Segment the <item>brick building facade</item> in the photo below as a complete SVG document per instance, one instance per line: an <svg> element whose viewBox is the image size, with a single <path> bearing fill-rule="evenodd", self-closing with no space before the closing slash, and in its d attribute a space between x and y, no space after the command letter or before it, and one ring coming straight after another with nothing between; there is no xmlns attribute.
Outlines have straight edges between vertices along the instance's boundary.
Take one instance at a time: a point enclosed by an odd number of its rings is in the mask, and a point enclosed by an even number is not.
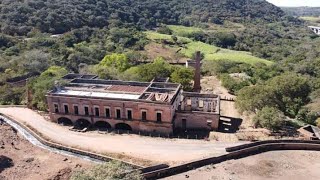
<svg viewBox="0 0 320 180"><path fill-rule="evenodd" d="M151 82L134 82L105 80L97 79L96 76L85 75L69 74L63 78L69 81L63 88L58 85L46 95L51 119L55 122L67 124L82 128L92 126L96 126L111 129L131 130L137 132L145 132L165 134L173 134L174 130L179 129L187 130L190 129L201 129L214 130L218 129L219 117L220 100L219 96L209 94L191 93L183 92L180 84L169 83L168 80L155 80Z"/></svg>

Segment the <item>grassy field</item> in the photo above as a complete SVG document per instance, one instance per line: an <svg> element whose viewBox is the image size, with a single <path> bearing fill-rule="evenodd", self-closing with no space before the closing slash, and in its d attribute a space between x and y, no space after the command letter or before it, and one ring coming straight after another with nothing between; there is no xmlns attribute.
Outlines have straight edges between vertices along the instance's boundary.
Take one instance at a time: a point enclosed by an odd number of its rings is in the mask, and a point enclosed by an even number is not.
<svg viewBox="0 0 320 180"><path fill-rule="evenodd" d="M172 36L171 35L163 34L158 33L153 31L146 31L145 33L148 39L153 40L172 40ZM177 36L179 42L180 41L185 43L189 43L193 41L192 40L188 38L179 36Z"/></svg>
<svg viewBox="0 0 320 180"><path fill-rule="evenodd" d="M320 17L304 16L306 17L300 17L300 19L302 19L306 21L315 22L320 22Z"/></svg>
<svg viewBox="0 0 320 180"><path fill-rule="evenodd" d="M209 27L202 29L203 28L193 27L189 27L178 25L168 25L168 27L172 30L174 35L178 36L182 36L185 37L194 32L230 32L241 31L245 29L245 28L242 24L226 21L223 25L219 25L210 23L205 24Z"/></svg>
<svg viewBox="0 0 320 180"><path fill-rule="evenodd" d="M168 27L172 30L174 35L179 36L187 36L192 33L196 32L200 32L204 31L200 28L194 27L190 27L175 25L168 25Z"/></svg>
<svg viewBox="0 0 320 180"><path fill-rule="evenodd" d="M242 62L250 64L260 63L264 63L268 65L272 64L273 62L253 56L248 52L241 51L237 51L226 49L221 48L201 42L197 41L192 41L191 39L183 37L178 36L179 40L187 42L187 43L184 48L181 49L180 53L185 56L189 58L191 58L193 53L196 51L201 51L205 56L205 60L228 60L238 62ZM171 40L171 35L165 35L150 31L146 31L148 32L145 32L147 36L150 40L156 40L160 39Z"/></svg>
<svg viewBox="0 0 320 180"><path fill-rule="evenodd" d="M312 25L318 25L316 26L320 25L320 17L304 16L306 17L301 17L299 18L308 22Z"/></svg>

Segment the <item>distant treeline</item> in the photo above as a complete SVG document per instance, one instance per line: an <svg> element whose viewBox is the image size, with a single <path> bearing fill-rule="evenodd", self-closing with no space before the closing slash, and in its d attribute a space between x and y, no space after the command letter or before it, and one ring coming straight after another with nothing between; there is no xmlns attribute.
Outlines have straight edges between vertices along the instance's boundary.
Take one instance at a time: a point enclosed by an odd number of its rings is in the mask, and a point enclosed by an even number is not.
<svg viewBox="0 0 320 180"><path fill-rule="evenodd" d="M284 7L282 8L288 15L295 16L312 16L319 17L320 15L320 7Z"/></svg>

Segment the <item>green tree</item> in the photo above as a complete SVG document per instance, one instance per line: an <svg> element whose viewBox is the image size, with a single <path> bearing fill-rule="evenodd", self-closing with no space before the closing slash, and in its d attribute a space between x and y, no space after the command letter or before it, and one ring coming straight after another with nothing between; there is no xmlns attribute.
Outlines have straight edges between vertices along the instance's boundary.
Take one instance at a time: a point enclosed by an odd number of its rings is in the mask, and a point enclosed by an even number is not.
<svg viewBox="0 0 320 180"><path fill-rule="evenodd" d="M175 67L173 73L171 75L171 81L176 83L180 83L183 87L183 89L187 91L191 91L192 89L192 81L194 73L192 69L187 68L183 67Z"/></svg>
<svg viewBox="0 0 320 180"><path fill-rule="evenodd" d="M285 118L284 114L282 112L275 108L271 107L265 107L260 111L259 111L253 119L254 124L257 128L258 127L266 128L273 131L277 130L283 125Z"/></svg>
<svg viewBox="0 0 320 180"><path fill-rule="evenodd" d="M142 180L143 178L141 174L137 171L133 170L132 167L118 161L112 161L107 163L95 166L92 169L79 171L74 173L71 177L70 180L121 180Z"/></svg>
<svg viewBox="0 0 320 180"><path fill-rule="evenodd" d="M110 55L106 55L103 59L99 64L101 66L115 68L121 72L122 72L129 68L130 66L127 56L124 54L118 54L114 53Z"/></svg>
<svg viewBox="0 0 320 180"><path fill-rule="evenodd" d="M161 57L159 57L155 59L153 63L150 63L140 66L138 72L140 77L142 81L150 81L154 78L159 77L170 77L171 73L172 73L172 69L169 63L168 63Z"/></svg>
<svg viewBox="0 0 320 180"><path fill-rule="evenodd" d="M67 74L67 70L65 68L57 66L52 66L45 71L37 78L32 81L28 85L32 90L33 94L32 95L32 104L40 110L46 111L47 109L46 97L45 96L49 90L53 89L55 81L61 79L61 77L62 77Z"/></svg>
<svg viewBox="0 0 320 180"><path fill-rule="evenodd" d="M311 92L311 88L308 81L308 78L294 73L285 73L269 80L263 84L244 88L238 92L238 96L236 102L237 107L239 108L241 112L246 111L255 112L262 109L265 106L273 107L278 109L288 116L295 117L301 108L303 106L309 102L309 95Z"/></svg>

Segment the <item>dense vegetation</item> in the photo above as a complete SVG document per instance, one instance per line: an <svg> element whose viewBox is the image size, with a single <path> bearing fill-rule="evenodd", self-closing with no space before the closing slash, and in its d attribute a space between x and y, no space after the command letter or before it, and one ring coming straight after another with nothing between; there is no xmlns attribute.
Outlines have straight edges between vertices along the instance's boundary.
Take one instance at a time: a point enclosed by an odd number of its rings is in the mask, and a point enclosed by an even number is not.
<svg viewBox="0 0 320 180"><path fill-rule="evenodd" d="M320 7L282 7L282 8L288 15L295 16L310 16L319 17L320 13Z"/></svg>
<svg viewBox="0 0 320 180"><path fill-rule="evenodd" d="M306 28L306 22L286 14L279 8L262 0L147 0L76 0L72 1L62 0L52 0L48 1L38 0L2 0L0 4L0 103L5 104L17 104L26 102L26 87L11 86L8 81L29 73L42 74L37 78L31 79L28 84L29 91L33 94L32 105L42 110L46 109L44 94L53 86L53 82L68 72L93 73L97 74L102 78L143 81L148 81L157 76L171 77L171 81L181 83L186 91L191 89L192 70L181 67L171 65L166 61L169 56L176 60L184 60L192 57L194 51L201 50L204 54L204 73L217 75L222 81L225 87L238 96L237 104L240 110L261 114L268 114L277 110L289 117L298 119L314 124L319 112L320 94L320 57L319 38ZM147 61L151 62L147 64L139 64ZM263 109L267 106L274 109ZM164 52L169 52L166 57Z"/></svg>
<svg viewBox="0 0 320 180"><path fill-rule="evenodd" d="M214 2L205 0L147 0L119 0L115 1L109 0L75 0L71 1L65 0L52 0L48 1L38 0L27 0L23 1L17 0L3 0L0 7L1 25L1 32L12 35L15 33L19 35L26 35L34 30L34 28L44 32L58 34L68 32L68 31L86 26L93 27L118 27L122 25L127 26L136 25L141 28L146 28L155 27L161 24L176 24L193 25L199 22L216 22L216 19L231 19L237 21L243 21L244 16L249 21L259 20L270 22L281 19L284 14L280 9L264 1L250 0L241 0L237 1L229 0L215 0Z"/></svg>

